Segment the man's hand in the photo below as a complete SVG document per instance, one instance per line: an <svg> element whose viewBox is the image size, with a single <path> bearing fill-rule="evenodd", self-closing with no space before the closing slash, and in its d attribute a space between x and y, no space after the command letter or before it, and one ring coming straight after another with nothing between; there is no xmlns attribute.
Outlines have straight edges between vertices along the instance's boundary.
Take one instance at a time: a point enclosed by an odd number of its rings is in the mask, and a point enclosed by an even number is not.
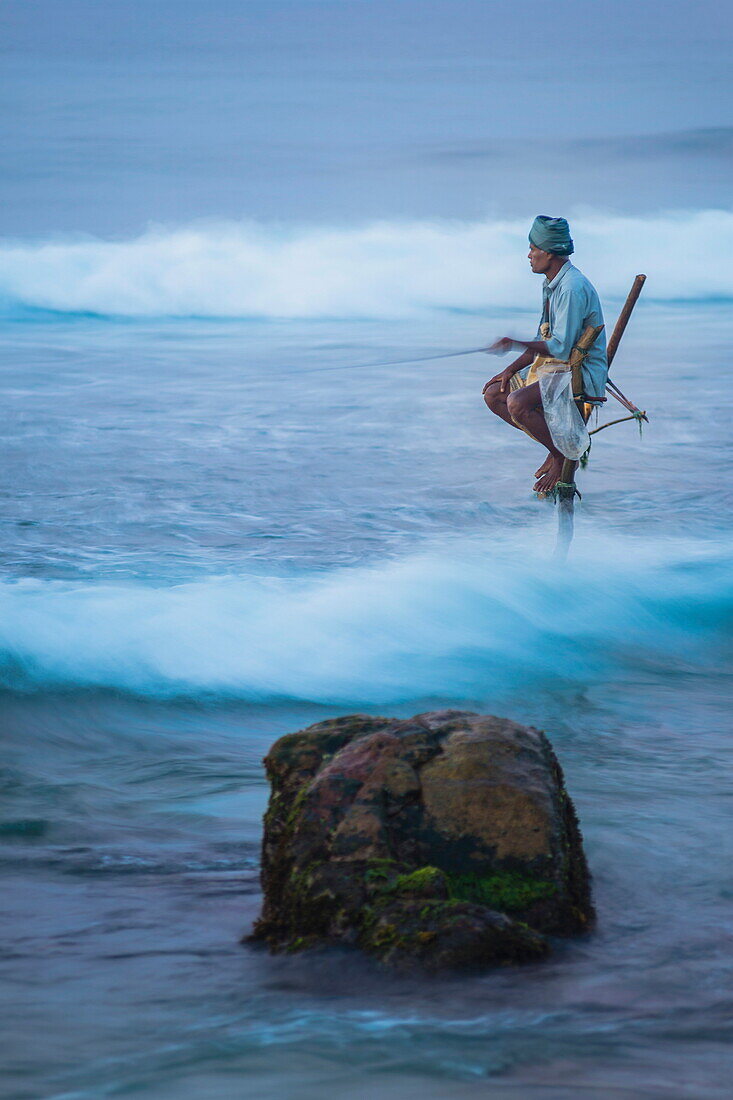
<svg viewBox="0 0 733 1100"><path fill-rule="evenodd" d="M499 355L509 353L515 345L515 341L508 337L503 337L494 343L486 349L487 353Z"/></svg>
<svg viewBox="0 0 733 1100"><path fill-rule="evenodd" d="M484 396L488 387L496 383L500 383L500 392L503 393L509 388L511 380L517 372L519 368L514 365L511 365L488 381L483 388L482 392Z"/></svg>

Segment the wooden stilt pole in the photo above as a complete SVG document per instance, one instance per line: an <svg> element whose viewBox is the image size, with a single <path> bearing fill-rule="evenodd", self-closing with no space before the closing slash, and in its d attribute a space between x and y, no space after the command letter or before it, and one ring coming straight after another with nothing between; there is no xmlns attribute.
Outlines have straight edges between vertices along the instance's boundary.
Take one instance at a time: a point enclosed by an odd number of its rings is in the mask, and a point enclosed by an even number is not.
<svg viewBox="0 0 733 1100"><path fill-rule="evenodd" d="M575 478L578 462L564 459L560 482L557 487L558 513L558 531L555 555L556 559L565 561L574 532L574 499L577 493ZM578 408L587 423L593 407L582 401L583 388L582 375L583 349L587 350L592 344L601 330L588 327L584 331L570 359L570 364L573 371L573 394ZM634 282L614 328L607 350L608 364L610 368L622 337L647 276L639 273L635 278ZM593 332L584 346L583 341Z"/></svg>
<svg viewBox="0 0 733 1100"><path fill-rule="evenodd" d="M574 479L578 463L566 458L563 464L560 481L556 488L558 511L558 530L555 554L556 559L565 561L574 531L574 499L577 492ZM572 373L572 387L573 397L580 412L586 422L590 414L590 407L583 402L582 364L587 352L602 330L603 326L596 327L590 326L584 330L578 343L571 353L570 362Z"/></svg>

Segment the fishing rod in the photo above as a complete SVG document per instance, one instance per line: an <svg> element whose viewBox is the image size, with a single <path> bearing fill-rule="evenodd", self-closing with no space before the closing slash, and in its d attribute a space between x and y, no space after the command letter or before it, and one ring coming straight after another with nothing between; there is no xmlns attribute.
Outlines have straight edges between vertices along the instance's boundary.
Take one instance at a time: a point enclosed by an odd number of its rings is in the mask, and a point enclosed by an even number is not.
<svg viewBox="0 0 733 1100"><path fill-rule="evenodd" d="M574 523L574 496L580 495L575 483L575 478L578 462L565 458L562 468L561 477L554 490L555 498L558 503L558 528L555 555L556 560L562 562L566 559L573 535ZM635 278L607 346L607 360L609 369L615 357L619 344L647 277L639 273ZM595 434L609 426L631 419L637 419L641 431L641 419L647 420L646 413L639 410L625 396L616 385L607 379L607 386L612 396L631 412L631 416L617 419L594 429L589 435ZM582 409L586 423L591 410L586 404Z"/></svg>
<svg viewBox="0 0 733 1100"><path fill-rule="evenodd" d="M610 379L607 379L606 385L612 395L620 403L631 413L634 418L639 417L647 422L649 421L646 413L638 409L622 392Z"/></svg>

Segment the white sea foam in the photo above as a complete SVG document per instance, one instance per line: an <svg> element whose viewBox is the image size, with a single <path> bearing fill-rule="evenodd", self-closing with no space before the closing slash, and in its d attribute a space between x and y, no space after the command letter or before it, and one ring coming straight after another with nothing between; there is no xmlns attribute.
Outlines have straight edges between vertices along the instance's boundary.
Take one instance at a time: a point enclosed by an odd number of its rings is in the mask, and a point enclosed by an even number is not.
<svg viewBox="0 0 733 1100"><path fill-rule="evenodd" d="M286 697L330 703L386 703L418 697L475 698L518 688L529 681L611 682L646 670L725 668L721 637L733 600L731 557L720 549L613 546L605 539L580 552L571 570L538 565L527 571L525 554L500 555L490 548L421 554L388 564L290 580L249 576L209 579L165 588L26 580L0 585L0 683L7 687L107 687L153 695L219 693L249 699Z"/></svg>
<svg viewBox="0 0 733 1100"><path fill-rule="evenodd" d="M64 239L41 242L6 242L0 245L0 298L7 306L126 316L299 317L406 317L437 308L477 310L506 306L534 307L537 289L525 261L528 222L488 220L472 223L453 221L381 222L354 228L286 228L250 223L202 223L176 228L153 228L132 240ZM733 272L726 260L733 247L733 212L707 210L638 217L583 213L571 219L579 266L598 284L605 298L624 295L635 272L649 274L648 298L696 300L733 297Z"/></svg>

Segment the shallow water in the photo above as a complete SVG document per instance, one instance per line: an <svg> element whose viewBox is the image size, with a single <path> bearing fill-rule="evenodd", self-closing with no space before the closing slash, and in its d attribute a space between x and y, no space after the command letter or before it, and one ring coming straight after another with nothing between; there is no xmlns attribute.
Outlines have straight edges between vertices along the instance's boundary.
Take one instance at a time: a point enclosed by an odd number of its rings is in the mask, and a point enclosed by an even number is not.
<svg viewBox="0 0 733 1100"><path fill-rule="evenodd" d="M0 379L3 397L0 492L0 932L2 1096L12 1100L356 1098L536 1100L715 1100L729 1096L733 1062L731 810L731 394L725 383L733 338L730 74L732 21L710 2L672 4L554 5L553 42L573 41L573 64L547 65L547 5L488 5L479 0L247 0L104 0L3 0L0 208ZM403 716L445 705L496 713L545 728L558 752L584 831L600 922L592 936L561 944L546 964L440 981L387 977L349 953L275 958L240 942L258 912L260 824L268 793L260 759L278 735L353 710ZM502 363L481 356L393 363L535 331L540 287L526 272L526 225L538 209L570 216L581 268L597 283L610 326L637 270L650 276L613 370L617 382L652 418L642 437L627 423L595 437L567 567L552 563L557 513L532 497L533 446L485 411L480 388Z"/></svg>
<svg viewBox="0 0 733 1100"><path fill-rule="evenodd" d="M650 306L640 311L615 374L653 418L641 441L633 424L600 434L584 474L571 562L562 570L551 561L557 515L531 498L532 448L487 415L479 396L490 362L481 356L415 365L322 371L321 367L375 362L432 346L472 346L499 317L435 315L429 323L339 323L117 322L86 318L16 320L3 337L6 419L1 650L4 796L0 840L5 881L2 916L8 947L0 965L12 1017L1 1039L6 1095L15 1097L365 1095L553 1097L723 1097L731 1070L730 677L730 460L724 446L727 413L702 364L718 361L732 334L725 306ZM268 794L260 760L276 736L327 716L357 710L403 715L447 705L511 715L547 730L561 759L585 834L600 919L597 933L559 947L549 964L438 983L385 978L351 955L274 959L239 942L257 913L260 822ZM661 364L677 378L673 391L660 389ZM669 342L669 327L703 337Z"/></svg>

